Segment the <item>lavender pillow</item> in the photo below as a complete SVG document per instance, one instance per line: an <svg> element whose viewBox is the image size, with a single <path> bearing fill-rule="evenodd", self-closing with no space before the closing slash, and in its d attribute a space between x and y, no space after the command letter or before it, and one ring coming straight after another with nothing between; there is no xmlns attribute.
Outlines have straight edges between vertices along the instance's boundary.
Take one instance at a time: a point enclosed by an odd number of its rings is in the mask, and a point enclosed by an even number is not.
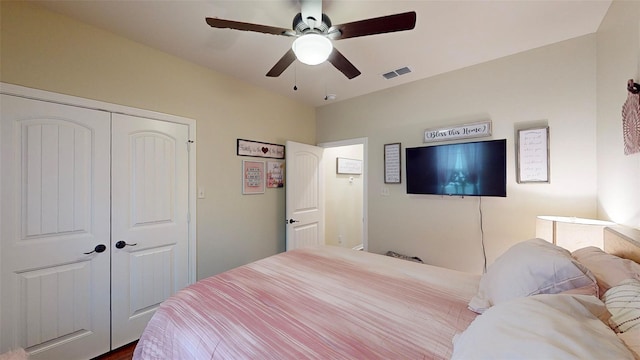
<svg viewBox="0 0 640 360"><path fill-rule="evenodd" d="M470 300L469 309L480 314L492 306L511 299L539 294L553 294L567 292L577 289L582 293L598 296L598 287L595 278L587 268L572 257L569 251L546 241L542 239L531 239L513 245L493 263L482 277L479 286L478 293Z"/></svg>

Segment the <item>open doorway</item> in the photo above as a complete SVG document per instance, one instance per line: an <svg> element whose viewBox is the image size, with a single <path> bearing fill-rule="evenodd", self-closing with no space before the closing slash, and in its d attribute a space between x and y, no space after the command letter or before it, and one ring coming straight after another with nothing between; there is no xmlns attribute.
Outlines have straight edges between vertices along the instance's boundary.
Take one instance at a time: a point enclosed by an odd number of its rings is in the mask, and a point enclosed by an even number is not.
<svg viewBox="0 0 640 360"><path fill-rule="evenodd" d="M362 138L318 144L325 149L323 157L325 184L325 244L357 249L367 250L367 189L366 173L367 165L367 138ZM341 158L362 161L361 174L338 174L337 169L337 158Z"/></svg>

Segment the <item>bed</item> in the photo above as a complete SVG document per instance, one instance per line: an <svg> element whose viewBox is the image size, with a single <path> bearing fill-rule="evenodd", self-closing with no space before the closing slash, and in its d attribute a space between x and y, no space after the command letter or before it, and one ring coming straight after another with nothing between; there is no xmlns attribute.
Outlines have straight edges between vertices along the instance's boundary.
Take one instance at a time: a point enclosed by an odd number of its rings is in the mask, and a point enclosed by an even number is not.
<svg viewBox="0 0 640 360"><path fill-rule="evenodd" d="M638 359L636 339L640 339L640 325L627 321L637 313L619 315L608 307L606 294L613 294L620 283L625 286L640 284L640 265L624 258L640 259L640 246L632 240L637 233L607 228L605 239L613 254L593 248L574 254L539 239L532 239L516 244L496 260L483 275L470 274L366 252L327 246L299 249L272 256L199 281L173 295L160 306L142 334L134 353L134 359L435 359L531 358L594 359L603 358Z"/></svg>

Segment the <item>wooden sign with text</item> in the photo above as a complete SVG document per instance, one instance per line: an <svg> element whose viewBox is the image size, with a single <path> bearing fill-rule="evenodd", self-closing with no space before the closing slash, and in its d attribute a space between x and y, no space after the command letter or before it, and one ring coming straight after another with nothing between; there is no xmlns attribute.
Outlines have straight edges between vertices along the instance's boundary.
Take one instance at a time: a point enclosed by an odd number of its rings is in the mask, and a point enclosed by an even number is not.
<svg viewBox="0 0 640 360"><path fill-rule="evenodd" d="M425 130L424 137L424 142L426 143L431 142L478 137L491 136L491 120L486 121L469 124Z"/></svg>

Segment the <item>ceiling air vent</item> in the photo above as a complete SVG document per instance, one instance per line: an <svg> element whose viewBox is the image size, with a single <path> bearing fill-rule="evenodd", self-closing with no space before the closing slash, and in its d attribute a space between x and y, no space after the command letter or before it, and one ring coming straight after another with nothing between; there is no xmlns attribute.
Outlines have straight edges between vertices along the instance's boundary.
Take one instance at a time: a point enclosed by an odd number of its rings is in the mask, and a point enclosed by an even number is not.
<svg viewBox="0 0 640 360"><path fill-rule="evenodd" d="M397 69L393 71L388 72L381 75L386 79L391 79L401 75L407 74L411 72L411 69L408 67L402 67L404 68Z"/></svg>
<svg viewBox="0 0 640 360"><path fill-rule="evenodd" d="M390 71L392 72L388 72L384 74L383 73L383 77L386 79L390 79L398 76L398 74L394 71Z"/></svg>

